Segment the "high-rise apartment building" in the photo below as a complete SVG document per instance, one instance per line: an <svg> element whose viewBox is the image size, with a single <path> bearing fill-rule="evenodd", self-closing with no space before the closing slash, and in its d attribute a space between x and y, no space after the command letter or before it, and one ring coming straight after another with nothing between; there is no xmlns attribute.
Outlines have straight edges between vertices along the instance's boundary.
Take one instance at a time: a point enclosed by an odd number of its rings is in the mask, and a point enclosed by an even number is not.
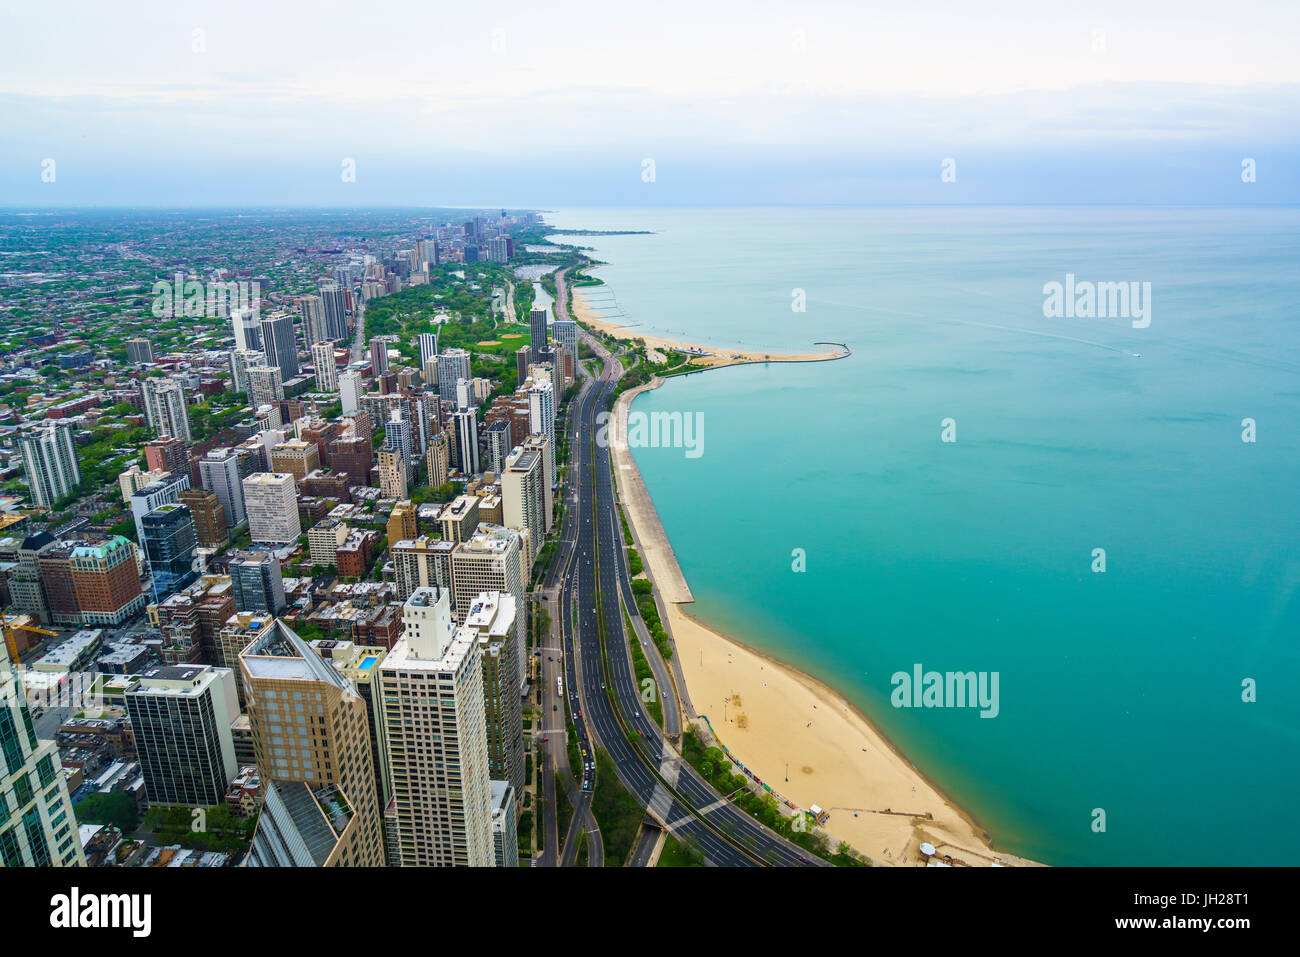
<svg viewBox="0 0 1300 957"><path fill-rule="evenodd" d="M281 472L253 473L242 481L245 507L247 511L251 542L264 544L292 544L301 534L301 525L297 508L294 477L290 474Z"/></svg>
<svg viewBox="0 0 1300 957"><path fill-rule="evenodd" d="M325 282L319 288L319 294L324 308L326 328L330 339L336 341L346 338L348 330L346 318L347 298L346 288L349 283Z"/></svg>
<svg viewBox="0 0 1300 957"><path fill-rule="evenodd" d="M517 448L512 451L500 476L504 526L529 533L529 566L541 549L545 534L544 458L540 451Z"/></svg>
<svg viewBox="0 0 1300 957"><path fill-rule="evenodd" d="M547 327L548 313L545 308L533 308L530 312L530 339L529 346L534 356L547 349Z"/></svg>
<svg viewBox="0 0 1300 957"><path fill-rule="evenodd" d="M492 821L496 867L518 868L517 818L515 795L517 792L504 780L492 780L490 784L492 809L493 813Z"/></svg>
<svg viewBox="0 0 1300 957"><path fill-rule="evenodd" d="M483 678L478 637L472 630L453 628L446 589L420 588L403 605L404 633L378 668L385 721L385 736L393 787L394 842L403 866L493 866L495 862Z"/></svg>
<svg viewBox="0 0 1300 957"><path fill-rule="evenodd" d="M418 535L418 524L417 509L412 501L398 501L393 507L387 523L386 532L389 542L394 542L406 539L415 539Z"/></svg>
<svg viewBox="0 0 1300 957"><path fill-rule="evenodd" d="M485 470L490 471L499 476L506 467L506 460L512 450L510 422L506 419L496 419L489 422L484 430L486 453L486 461L482 463Z"/></svg>
<svg viewBox="0 0 1300 957"><path fill-rule="evenodd" d="M315 372L316 388L318 392L334 392L339 391L339 379L332 341L327 340L318 342L312 345L311 352Z"/></svg>
<svg viewBox="0 0 1300 957"><path fill-rule="evenodd" d="M265 358L262 352L254 350L235 349L230 351L229 356L231 379L233 391L238 392L249 393L248 368L266 365Z"/></svg>
<svg viewBox="0 0 1300 957"><path fill-rule="evenodd" d="M239 551L229 561L229 571L237 612L263 613L274 615L280 614L286 603L280 564L272 553L260 551Z"/></svg>
<svg viewBox="0 0 1300 957"><path fill-rule="evenodd" d="M269 364L269 359L267 365L251 366L247 369L249 401L255 411L264 405L277 405L285 397L281 370L278 366Z"/></svg>
<svg viewBox="0 0 1300 957"><path fill-rule="evenodd" d="M480 472L477 411L471 409L454 413L453 424L456 436L457 466L458 470L467 475L473 475Z"/></svg>
<svg viewBox="0 0 1300 957"><path fill-rule="evenodd" d="M548 473L554 475L555 470L554 461L555 437L556 397L552 383L546 379L534 379L529 382L528 391L531 432L544 434L549 441L548 460Z"/></svg>
<svg viewBox="0 0 1300 957"><path fill-rule="evenodd" d="M80 483L82 477L74 440L72 426L55 421L41 428L22 434L20 442L30 492L35 506L47 509L73 492Z"/></svg>
<svg viewBox="0 0 1300 957"><path fill-rule="evenodd" d="M490 778L508 781L520 794L525 782L525 761L522 725L522 702L518 680L520 658L527 654L516 628L516 612L513 596L490 591L475 596L463 625L478 637L483 670L485 715L487 733Z"/></svg>
<svg viewBox="0 0 1300 957"><path fill-rule="evenodd" d="M471 378L469 353L465 349L453 348L445 351L438 356L437 370L438 390L441 401L456 401L456 384L458 380Z"/></svg>
<svg viewBox="0 0 1300 957"><path fill-rule="evenodd" d="M26 694L18 675L6 665L0 663L0 868L85 866L85 860L78 834L78 826L65 780L62 775L58 746L52 741L37 738Z"/></svg>
<svg viewBox="0 0 1300 957"><path fill-rule="evenodd" d="M292 475L296 485L300 485L306 476L320 467L319 449L315 443L298 439L290 439L274 446L271 450L271 464L273 472L282 472Z"/></svg>
<svg viewBox="0 0 1300 957"><path fill-rule="evenodd" d="M422 373L429 361L437 356L437 337L435 333L419 333L417 338L419 353L419 358L420 368Z"/></svg>
<svg viewBox="0 0 1300 957"><path fill-rule="evenodd" d="M297 342L292 315L285 312L275 312L261 321L262 347L268 366L274 365L280 369L282 383L296 377L299 371Z"/></svg>
<svg viewBox="0 0 1300 957"><path fill-rule="evenodd" d="M579 338L577 323L572 320L557 320L552 326L552 338L563 347L567 355L572 357L576 369L576 363L578 359L578 342Z"/></svg>
<svg viewBox="0 0 1300 957"><path fill-rule="evenodd" d="M239 712L234 673L228 669L197 665L153 667L142 673L140 682L124 695L150 804L177 805L189 808L208 807L224 803L228 786L237 771L231 725Z"/></svg>
<svg viewBox="0 0 1300 957"><path fill-rule="evenodd" d="M188 470L189 460L185 441L179 437L170 436L152 440L146 443L143 449L148 471L162 471L178 474Z"/></svg>
<svg viewBox="0 0 1300 957"><path fill-rule="evenodd" d="M177 501L190 509L194 522L198 545L204 548L219 548L229 542L229 535L224 509L217 494L206 489L191 489L180 492Z"/></svg>
<svg viewBox="0 0 1300 957"><path fill-rule="evenodd" d="M384 339L377 337L371 339L369 345L371 368L371 374L377 378L389 370L388 356L388 342Z"/></svg>
<svg viewBox="0 0 1300 957"><path fill-rule="evenodd" d="M338 375L339 388L342 414L346 416L356 415L361 409L361 398L364 393L361 373L355 370L348 370Z"/></svg>
<svg viewBox="0 0 1300 957"><path fill-rule="evenodd" d="M423 536L411 539L390 540L390 550L395 572L398 600L405 601L418 587L439 586L448 589L452 588L452 574L451 557L456 543L441 539L436 539Z"/></svg>
<svg viewBox="0 0 1300 957"><path fill-rule="evenodd" d="M166 473L158 480L142 487L133 493L130 499L130 505L136 529L138 541L143 542L144 538L143 517L149 513L165 505L171 504L177 501L180 493L190 488L190 477L188 470L181 473Z"/></svg>
<svg viewBox="0 0 1300 957"><path fill-rule="evenodd" d="M262 348L260 319L258 310L253 307L245 307L232 310L230 315L235 341L235 348L239 350L260 352Z"/></svg>
<svg viewBox="0 0 1300 957"><path fill-rule="evenodd" d="M223 448L210 451L199 462L200 478L204 488L215 493L223 508L228 527L232 528L243 523L246 519L242 480L252 473L252 457L242 455L234 449Z"/></svg>
<svg viewBox="0 0 1300 957"><path fill-rule="evenodd" d="M381 497L402 499L408 496L407 467L406 455L382 447L378 454L377 470L379 475Z"/></svg>
<svg viewBox="0 0 1300 957"><path fill-rule="evenodd" d="M331 338L326 320L324 304L320 296L311 294L298 297L297 303L305 346L309 348L321 343L330 343Z"/></svg>
<svg viewBox="0 0 1300 957"><path fill-rule="evenodd" d="M450 444L446 435L440 433L430 437L426 454L427 484L436 489L448 481L450 473Z"/></svg>
<svg viewBox="0 0 1300 957"><path fill-rule="evenodd" d="M522 641L526 636L524 592L525 583L521 533L513 529L481 523L469 539L457 545L452 554L453 611L457 622L463 623L476 596L484 592L500 592L511 595L515 600L517 633ZM525 682L526 663L521 655L519 663L519 687Z"/></svg>
<svg viewBox="0 0 1300 957"><path fill-rule="evenodd" d="M313 565L334 566L337 562L337 551L347 540L349 529L345 523L336 519L327 517L312 527L308 532L310 558Z"/></svg>

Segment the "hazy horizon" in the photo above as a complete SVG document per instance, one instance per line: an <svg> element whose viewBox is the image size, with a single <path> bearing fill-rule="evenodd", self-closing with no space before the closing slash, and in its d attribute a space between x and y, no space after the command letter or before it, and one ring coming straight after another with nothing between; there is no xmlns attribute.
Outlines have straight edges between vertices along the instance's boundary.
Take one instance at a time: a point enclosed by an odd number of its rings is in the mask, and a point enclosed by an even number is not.
<svg viewBox="0 0 1300 957"><path fill-rule="evenodd" d="M1288 204L1300 202L1300 63L1289 40L1300 32L1300 7L1270 1L1230 11L1208 2L1096 3L1086 12L1043 8L1026 0L1000 0L977 12L952 1L891 5L662 5L652 11L504 2L485 12L400 1L364 18L340 2L277 6L235 0L229 3L136 3L133 12L58 3L7 10L0 38L0 206L419 206L431 195L470 206L1012 204Z"/></svg>

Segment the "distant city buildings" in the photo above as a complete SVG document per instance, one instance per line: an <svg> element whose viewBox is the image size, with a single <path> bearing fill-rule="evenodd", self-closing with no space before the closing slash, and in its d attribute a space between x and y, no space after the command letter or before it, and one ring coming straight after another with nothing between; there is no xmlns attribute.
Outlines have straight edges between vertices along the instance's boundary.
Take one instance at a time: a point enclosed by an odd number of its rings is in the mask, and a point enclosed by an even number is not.
<svg viewBox="0 0 1300 957"><path fill-rule="evenodd" d="M148 338L135 337L125 340L125 345L128 363L143 365L152 364L154 360L152 344Z"/></svg>

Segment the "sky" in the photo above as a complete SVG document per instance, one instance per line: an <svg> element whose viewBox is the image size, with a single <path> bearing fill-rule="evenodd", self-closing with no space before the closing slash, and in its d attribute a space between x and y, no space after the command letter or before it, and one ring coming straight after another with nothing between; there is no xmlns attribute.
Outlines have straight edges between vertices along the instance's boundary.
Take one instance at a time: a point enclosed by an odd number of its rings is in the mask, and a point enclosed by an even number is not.
<svg viewBox="0 0 1300 957"><path fill-rule="evenodd" d="M946 202L1051 203L1296 203L1300 197L1300 3L1121 2L846 2L578 3L314 2L0 2L0 205L509 205Z"/></svg>

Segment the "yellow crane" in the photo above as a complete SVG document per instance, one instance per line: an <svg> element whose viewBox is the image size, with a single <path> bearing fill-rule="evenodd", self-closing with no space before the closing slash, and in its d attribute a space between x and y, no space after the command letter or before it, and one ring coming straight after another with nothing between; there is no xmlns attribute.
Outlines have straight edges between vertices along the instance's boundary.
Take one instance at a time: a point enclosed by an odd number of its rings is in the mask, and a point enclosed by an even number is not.
<svg viewBox="0 0 1300 957"><path fill-rule="evenodd" d="M37 633L49 636L57 636L57 632L47 630L36 625L23 622L23 618L34 623L35 620L25 615L10 618L0 609L0 626L3 630L5 644L10 658L15 663L20 662L20 653L18 649L15 634L18 630Z"/></svg>

